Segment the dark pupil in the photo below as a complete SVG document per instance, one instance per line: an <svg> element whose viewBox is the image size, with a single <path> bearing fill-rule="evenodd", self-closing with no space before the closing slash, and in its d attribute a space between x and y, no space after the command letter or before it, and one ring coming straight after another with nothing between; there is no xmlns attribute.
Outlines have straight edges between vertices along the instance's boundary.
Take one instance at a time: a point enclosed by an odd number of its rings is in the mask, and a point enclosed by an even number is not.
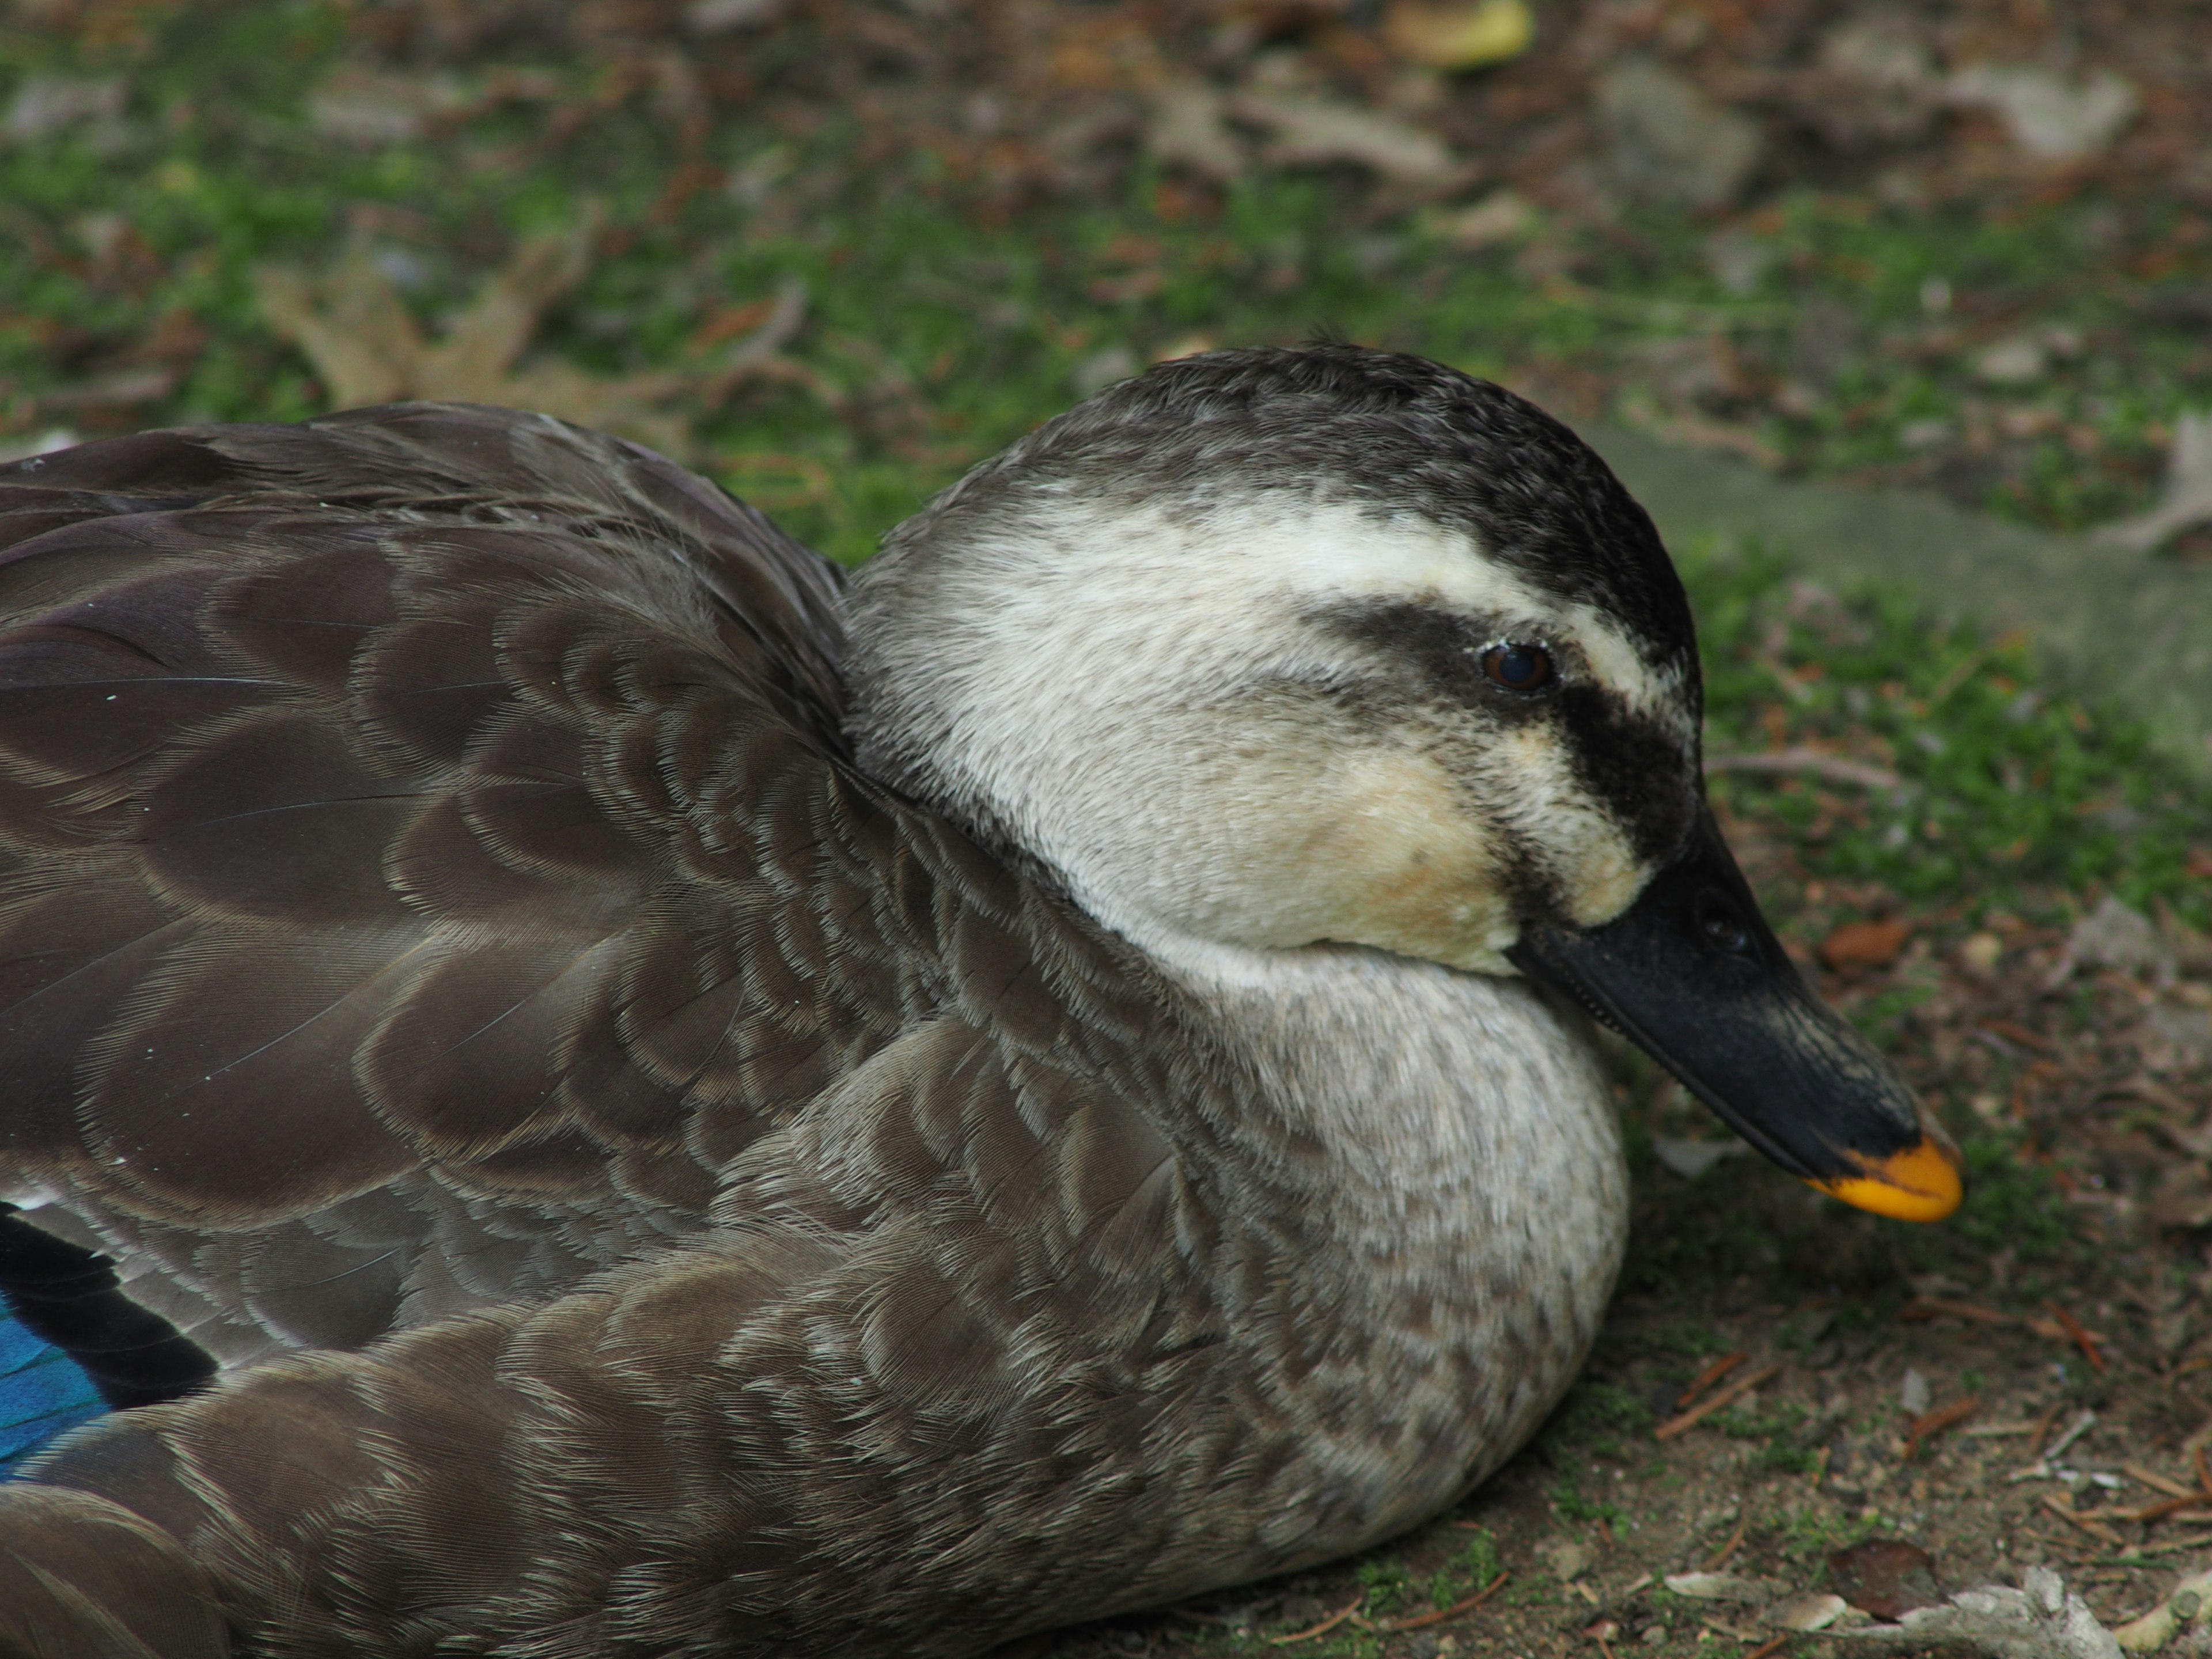
<svg viewBox="0 0 2212 1659"><path fill-rule="evenodd" d="M1494 647L1489 654L1488 668L1492 679L1512 690L1532 690L1544 682L1549 669L1548 657L1541 650L1514 645Z"/></svg>

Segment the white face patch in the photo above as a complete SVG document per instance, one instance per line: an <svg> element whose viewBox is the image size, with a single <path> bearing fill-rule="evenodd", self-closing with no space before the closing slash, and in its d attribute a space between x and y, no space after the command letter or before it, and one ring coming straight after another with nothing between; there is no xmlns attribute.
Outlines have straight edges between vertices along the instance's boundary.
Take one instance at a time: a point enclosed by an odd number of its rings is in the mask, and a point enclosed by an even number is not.
<svg viewBox="0 0 2212 1659"><path fill-rule="evenodd" d="M1624 629L1593 607L1553 600L1462 534L1408 514L1384 520L1347 506L1247 493L1195 514L1060 498L908 571L896 552L861 572L854 594L855 681L866 695L854 727L866 763L927 780L925 792L1009 837L1055 868L1087 910L1164 958L1355 943L1482 972L1511 973L1503 954L1516 938L1512 880L1534 868L1584 926L1618 915L1650 875L1606 804L1589 794L1556 720L1500 721L1376 699L1389 646L1359 643L1320 618L1348 607L1407 605L1483 622L1510 639L1542 641L1629 712L1688 744L1693 730L1680 679L1648 664ZM1364 693L1353 714L1339 696Z"/></svg>

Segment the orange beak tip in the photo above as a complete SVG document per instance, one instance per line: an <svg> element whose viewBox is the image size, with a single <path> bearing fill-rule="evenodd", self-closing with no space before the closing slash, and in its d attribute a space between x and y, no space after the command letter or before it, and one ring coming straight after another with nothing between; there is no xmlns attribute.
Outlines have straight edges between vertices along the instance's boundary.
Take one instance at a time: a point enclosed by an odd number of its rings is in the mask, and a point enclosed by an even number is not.
<svg viewBox="0 0 2212 1659"><path fill-rule="evenodd" d="M1959 1157L1946 1140L1929 1136L1884 1159L1858 1158L1863 1174L1808 1181L1810 1184L1853 1206L1893 1218L1918 1223L1936 1222L1954 1213L1964 1198L1964 1185Z"/></svg>

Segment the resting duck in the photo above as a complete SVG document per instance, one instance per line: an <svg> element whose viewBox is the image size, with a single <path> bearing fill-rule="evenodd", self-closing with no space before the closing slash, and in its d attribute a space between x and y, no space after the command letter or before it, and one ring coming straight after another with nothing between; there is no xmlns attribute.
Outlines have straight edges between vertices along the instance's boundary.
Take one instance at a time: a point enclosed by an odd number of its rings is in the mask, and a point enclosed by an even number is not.
<svg viewBox="0 0 2212 1659"><path fill-rule="evenodd" d="M118 1410L63 1437L0 1498L0 1632L149 1653L943 1656L1318 1562L1385 1539L1459 1499L1540 1424L1593 1340L1624 1247L1627 1183L1583 1008L1626 1031L1784 1169L1874 1210L1929 1219L1958 1202L1957 1158L1883 1060L1802 987L1704 807L1692 618L1650 520L1573 434L1502 389L1419 359L1335 345L1202 355L1109 390L987 461L898 529L852 584L757 514L649 453L536 416L436 404L118 438L0 471L0 843L4 849L5 1250L18 1313L81 1359Z"/></svg>

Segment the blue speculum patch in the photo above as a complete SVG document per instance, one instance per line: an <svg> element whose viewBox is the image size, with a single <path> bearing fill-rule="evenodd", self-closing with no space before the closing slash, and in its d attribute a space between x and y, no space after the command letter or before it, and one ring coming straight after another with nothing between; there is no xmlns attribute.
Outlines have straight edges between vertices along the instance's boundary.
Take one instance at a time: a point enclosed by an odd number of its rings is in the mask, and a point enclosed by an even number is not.
<svg viewBox="0 0 2212 1659"><path fill-rule="evenodd" d="M14 1477L29 1456L61 1432L105 1413L108 1408L87 1374L61 1350L46 1342L0 1310L0 1480Z"/></svg>

